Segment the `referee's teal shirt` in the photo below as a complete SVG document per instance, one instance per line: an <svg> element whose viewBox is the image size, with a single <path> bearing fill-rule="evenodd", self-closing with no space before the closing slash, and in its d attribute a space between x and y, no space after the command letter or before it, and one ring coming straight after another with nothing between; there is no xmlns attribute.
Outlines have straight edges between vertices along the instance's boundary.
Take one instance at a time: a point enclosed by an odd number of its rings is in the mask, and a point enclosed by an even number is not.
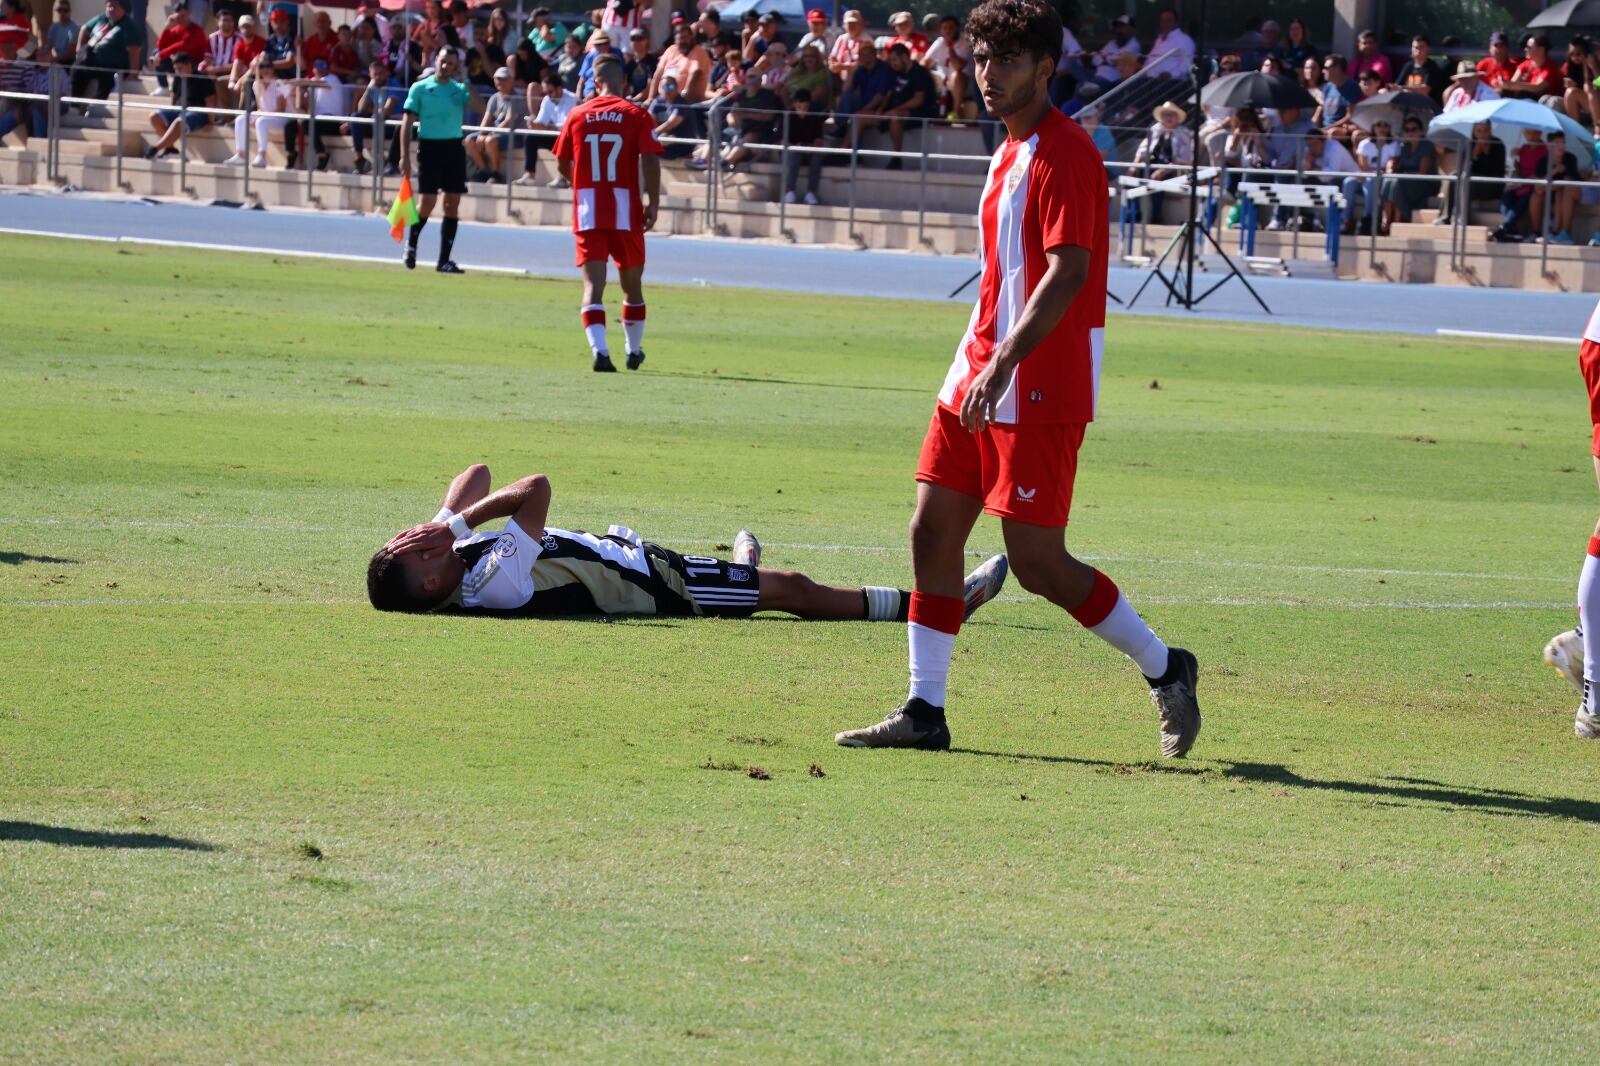
<svg viewBox="0 0 1600 1066"><path fill-rule="evenodd" d="M470 94L465 84L453 81L441 81L436 74L412 84L406 98L404 111L416 114L419 120L418 138L430 140L460 140L465 109Z"/></svg>

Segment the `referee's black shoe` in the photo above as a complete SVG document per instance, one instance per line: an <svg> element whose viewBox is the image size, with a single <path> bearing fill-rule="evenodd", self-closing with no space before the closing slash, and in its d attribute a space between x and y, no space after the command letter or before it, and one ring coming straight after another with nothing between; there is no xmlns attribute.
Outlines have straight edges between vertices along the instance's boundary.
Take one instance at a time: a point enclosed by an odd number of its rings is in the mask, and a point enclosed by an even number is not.
<svg viewBox="0 0 1600 1066"><path fill-rule="evenodd" d="M408 245L407 249L404 256L404 264L407 270L415 270L417 253L415 245Z"/></svg>
<svg viewBox="0 0 1600 1066"><path fill-rule="evenodd" d="M626 359L626 367L631 371L639 369L646 357L644 352L642 350L635 352L628 352Z"/></svg>
<svg viewBox="0 0 1600 1066"><path fill-rule="evenodd" d="M436 265L436 271L443 274L465 274L464 270L454 263L453 260L446 260Z"/></svg>
<svg viewBox="0 0 1600 1066"><path fill-rule="evenodd" d="M608 353L597 353L594 354L593 369L596 372L612 373L616 372L616 368L610 358Z"/></svg>

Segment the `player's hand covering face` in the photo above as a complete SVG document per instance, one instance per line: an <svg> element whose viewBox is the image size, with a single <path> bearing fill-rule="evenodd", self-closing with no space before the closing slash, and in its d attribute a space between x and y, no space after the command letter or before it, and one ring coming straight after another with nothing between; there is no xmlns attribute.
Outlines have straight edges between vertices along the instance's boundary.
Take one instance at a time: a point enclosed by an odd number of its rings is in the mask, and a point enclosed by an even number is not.
<svg viewBox="0 0 1600 1066"><path fill-rule="evenodd" d="M384 545L384 550L393 556L419 553L433 549L450 549L454 543L454 536L446 525L439 523L425 523L406 530L398 534Z"/></svg>

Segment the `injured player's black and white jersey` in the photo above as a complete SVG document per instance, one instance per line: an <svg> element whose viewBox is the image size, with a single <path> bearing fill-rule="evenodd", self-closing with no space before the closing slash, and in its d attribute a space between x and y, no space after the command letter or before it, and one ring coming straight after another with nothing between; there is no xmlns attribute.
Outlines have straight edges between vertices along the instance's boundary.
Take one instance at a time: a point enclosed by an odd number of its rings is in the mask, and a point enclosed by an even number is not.
<svg viewBox="0 0 1600 1066"><path fill-rule="evenodd" d="M683 555L639 539L631 530L613 525L604 536L547 527L536 538L511 520L500 531L478 532L455 542L452 549L469 567L458 590L444 605L530 615L639 614L682 615L712 614L741 615L754 611L760 594L757 569L710 558Z"/></svg>

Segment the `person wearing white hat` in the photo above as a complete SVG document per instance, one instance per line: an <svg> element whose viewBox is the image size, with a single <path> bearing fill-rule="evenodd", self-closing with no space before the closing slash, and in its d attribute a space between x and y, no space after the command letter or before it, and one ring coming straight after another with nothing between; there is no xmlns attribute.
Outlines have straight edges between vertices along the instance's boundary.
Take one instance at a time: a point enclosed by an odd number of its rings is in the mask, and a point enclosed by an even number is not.
<svg viewBox="0 0 1600 1066"><path fill-rule="evenodd" d="M877 51L880 57L887 56L889 48L898 43L905 46L913 63L920 63L929 48L929 41L926 35L917 30L914 17L909 11L899 11L892 14L888 20L894 34L879 36L876 41Z"/></svg>
<svg viewBox="0 0 1600 1066"><path fill-rule="evenodd" d="M1156 108L1154 114L1157 120L1136 150L1134 162L1142 165L1139 175L1155 182L1177 176L1192 163L1194 150L1193 133L1184 123L1187 116L1185 110L1168 100ZM1150 221L1158 221L1164 194L1157 192L1140 201L1129 201L1126 208L1134 220L1138 220L1141 203L1149 203Z"/></svg>
<svg viewBox="0 0 1600 1066"><path fill-rule="evenodd" d="M504 182L506 178L502 169L504 155L509 149L513 131L524 128L527 106L524 98L514 92L514 78L511 70L503 65L493 73L493 81L496 92L487 99L482 125L504 132L485 132L469 135L465 142L465 149L469 159L485 176L489 182Z"/></svg>
<svg viewBox="0 0 1600 1066"><path fill-rule="evenodd" d="M1456 73L1450 78L1451 86L1444 95L1443 110L1447 112L1484 100L1500 99L1500 94L1485 82L1475 64L1469 60L1463 60L1458 63Z"/></svg>

